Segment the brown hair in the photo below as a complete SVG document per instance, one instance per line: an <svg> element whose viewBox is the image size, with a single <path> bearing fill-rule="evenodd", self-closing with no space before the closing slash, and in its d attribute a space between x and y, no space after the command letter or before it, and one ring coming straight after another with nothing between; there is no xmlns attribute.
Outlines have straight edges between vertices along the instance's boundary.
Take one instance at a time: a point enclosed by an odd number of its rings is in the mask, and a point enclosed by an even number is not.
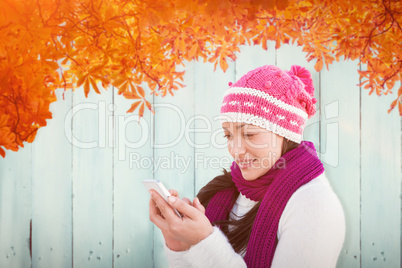
<svg viewBox="0 0 402 268"><path fill-rule="evenodd" d="M237 220L230 220L228 219L214 222L213 225L220 225L221 229L227 237L233 248L239 254L246 250L249 239L254 221L261 202L260 200L249 212ZM200 190L197 196L204 207L206 208L209 202L216 193L222 190L230 188L236 189L236 193L231 203L234 204L239 195L230 173L223 168L223 174L216 177L212 180ZM299 146L299 144L284 138L283 140L282 151L281 155ZM230 233L228 226L233 225L233 229Z"/></svg>

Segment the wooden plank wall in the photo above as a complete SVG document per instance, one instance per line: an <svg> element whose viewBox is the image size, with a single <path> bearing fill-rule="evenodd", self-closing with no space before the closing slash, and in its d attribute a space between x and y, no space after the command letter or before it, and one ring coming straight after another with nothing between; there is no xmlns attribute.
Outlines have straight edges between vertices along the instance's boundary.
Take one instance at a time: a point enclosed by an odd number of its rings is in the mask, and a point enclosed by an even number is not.
<svg viewBox="0 0 402 268"><path fill-rule="evenodd" d="M396 110L387 115L388 107L394 96L370 96L358 86L357 62L336 62L327 70L315 72L313 62L308 63L300 47L286 45L276 50L271 42L267 52L258 47L243 47L237 61L231 63L225 74L219 69L214 72L212 64L200 62L186 63L185 88L165 97L148 96L155 109L155 117L148 110L139 122L137 114L126 114L132 102L116 94L113 87L99 95L92 93L85 99L83 92L66 92L62 101L63 90L57 90L58 101L50 106L54 118L48 121L48 126L39 130L36 141L15 152L8 152L5 159L0 158L0 267L167 267L163 250L161 232L149 221L148 208L149 196L141 184L142 179L158 179L180 192L181 196L194 197L200 188L225 168L229 168L232 160L227 150L218 118L223 93L229 82L234 82L251 69L267 64L276 65L286 70L294 64L303 65L312 72L317 100L317 114L308 121L303 138L314 142L333 188L342 203L346 217L346 240L336 267L401 267L401 120Z"/></svg>

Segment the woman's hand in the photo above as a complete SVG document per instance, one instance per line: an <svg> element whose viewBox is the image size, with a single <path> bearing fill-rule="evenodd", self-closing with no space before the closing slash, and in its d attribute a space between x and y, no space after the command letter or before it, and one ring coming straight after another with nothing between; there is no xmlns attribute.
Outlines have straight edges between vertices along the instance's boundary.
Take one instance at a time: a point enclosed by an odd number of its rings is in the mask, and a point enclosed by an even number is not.
<svg viewBox="0 0 402 268"><path fill-rule="evenodd" d="M200 203L197 198L195 198L192 207L190 200L184 198L182 201L175 190L171 191L172 195L169 199L169 204L156 192L151 190L150 211L150 220L162 231L167 245L171 250L178 251L183 251L188 249L208 236L213 232L213 228L205 214L205 208ZM172 207L178 210L183 215L182 219L178 217L173 210Z"/></svg>
<svg viewBox="0 0 402 268"><path fill-rule="evenodd" d="M158 226L161 230L164 237L165 242L168 248L174 251L184 251L190 248L191 246L190 244L177 240L173 238L172 234L163 230ZM156 205L156 204L151 197L150 202L150 217L152 222L152 217L156 217L155 215L157 215L162 216L160 211ZM178 192L175 190L170 189L169 191L171 195L175 196L175 197L179 198ZM191 204L190 200L187 198L183 198L183 200L187 203ZM151 214L156 214L154 215L152 216Z"/></svg>

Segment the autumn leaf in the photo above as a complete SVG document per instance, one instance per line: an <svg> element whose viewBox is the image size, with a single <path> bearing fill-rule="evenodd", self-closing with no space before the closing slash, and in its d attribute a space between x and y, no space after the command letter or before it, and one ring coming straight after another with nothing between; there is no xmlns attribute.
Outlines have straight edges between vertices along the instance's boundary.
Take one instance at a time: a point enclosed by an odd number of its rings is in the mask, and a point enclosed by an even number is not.
<svg viewBox="0 0 402 268"><path fill-rule="evenodd" d="M76 84L76 87L79 87L83 85L86 80L87 76L88 75L85 75L81 76L78 80Z"/></svg>
<svg viewBox="0 0 402 268"><path fill-rule="evenodd" d="M220 66L223 71L226 72L227 68L228 68L228 64L227 64L226 60L221 58L220 61Z"/></svg>
<svg viewBox="0 0 402 268"><path fill-rule="evenodd" d="M137 107L141 104L141 101L136 101L138 102L135 102L132 104L130 109L126 111L128 112L126 113L132 113L135 109L136 111Z"/></svg>
<svg viewBox="0 0 402 268"><path fill-rule="evenodd" d="M127 91L123 93L123 96L128 99L140 99L140 97L137 93L129 91Z"/></svg>
<svg viewBox="0 0 402 268"><path fill-rule="evenodd" d="M90 86L88 77L85 79L84 86L85 97L89 97L88 96L90 90Z"/></svg>
<svg viewBox="0 0 402 268"><path fill-rule="evenodd" d="M144 104L145 103L141 102L141 105L139 109L139 116L140 118L143 117L144 109Z"/></svg>
<svg viewBox="0 0 402 268"><path fill-rule="evenodd" d="M155 112L153 108L152 110L152 106L151 103L146 100L145 101L146 105L149 110L154 114Z"/></svg>
<svg viewBox="0 0 402 268"><path fill-rule="evenodd" d="M97 94L100 94L100 92L98 88L95 80L91 77L89 79L92 86Z"/></svg>
<svg viewBox="0 0 402 268"><path fill-rule="evenodd" d="M317 72L319 72L322 68L323 66L323 62L321 58L319 58L316 63L314 67Z"/></svg>
<svg viewBox="0 0 402 268"><path fill-rule="evenodd" d="M139 94L143 99L145 96L145 92L143 88L139 86L136 88L139 93Z"/></svg>
<svg viewBox="0 0 402 268"><path fill-rule="evenodd" d="M402 116L402 103L400 100L398 103L398 107L400 116Z"/></svg>

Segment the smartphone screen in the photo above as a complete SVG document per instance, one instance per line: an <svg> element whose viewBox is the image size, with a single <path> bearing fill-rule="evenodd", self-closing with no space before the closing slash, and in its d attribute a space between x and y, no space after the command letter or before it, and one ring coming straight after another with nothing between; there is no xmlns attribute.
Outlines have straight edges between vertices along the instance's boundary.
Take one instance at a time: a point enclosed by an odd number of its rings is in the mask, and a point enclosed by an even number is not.
<svg viewBox="0 0 402 268"><path fill-rule="evenodd" d="M151 189L152 189L159 193L165 200L167 203L167 200L168 196L172 196L160 180L145 180L143 181L142 182L145 187L146 187L148 191ZM182 218L181 214L175 209L173 207L173 209L177 215L181 218Z"/></svg>

